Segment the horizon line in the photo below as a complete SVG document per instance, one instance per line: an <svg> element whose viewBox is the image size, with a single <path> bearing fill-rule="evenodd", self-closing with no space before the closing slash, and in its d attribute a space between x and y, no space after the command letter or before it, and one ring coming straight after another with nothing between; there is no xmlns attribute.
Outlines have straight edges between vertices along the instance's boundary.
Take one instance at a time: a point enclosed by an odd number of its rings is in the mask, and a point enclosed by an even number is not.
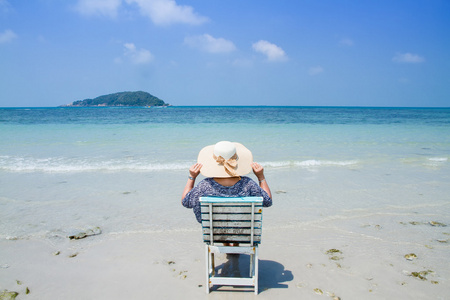
<svg viewBox="0 0 450 300"><path fill-rule="evenodd" d="M271 107L302 108L387 108L394 109L392 108L401 109L446 109L450 108L450 106L382 106L342 105L170 105L168 106L149 106L151 107L143 106L65 106L14 106L0 106L0 109L33 109L56 108L67 108L71 109L84 108L99 108L97 109L106 108L157 108L180 107L267 107L267 108Z"/></svg>

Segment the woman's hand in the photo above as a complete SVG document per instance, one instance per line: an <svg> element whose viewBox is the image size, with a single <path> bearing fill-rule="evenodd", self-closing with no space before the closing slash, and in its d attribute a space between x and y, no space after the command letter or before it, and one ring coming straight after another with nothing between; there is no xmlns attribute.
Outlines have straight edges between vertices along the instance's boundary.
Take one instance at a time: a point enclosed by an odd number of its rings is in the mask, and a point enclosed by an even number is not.
<svg viewBox="0 0 450 300"><path fill-rule="evenodd" d="M263 167L259 164L255 162L254 161L251 165L254 173L260 182L261 181L266 178L264 176L264 171Z"/></svg>
<svg viewBox="0 0 450 300"><path fill-rule="evenodd" d="M189 170L190 176L195 179L200 173L200 171L203 165L199 163L195 163L197 164L192 165L190 169Z"/></svg>
<svg viewBox="0 0 450 300"><path fill-rule="evenodd" d="M272 197L272 195L269 187L266 180L265 181L264 171L263 167L259 164L255 162L251 164L253 171L257 178L258 178L260 187L268 194L271 199Z"/></svg>
<svg viewBox="0 0 450 300"><path fill-rule="evenodd" d="M192 165L189 170L189 174L190 174L185 187L183 191L182 198L183 200L189 191L190 192L193 189L195 182L196 177L200 174L200 169L201 169L203 165L199 163L195 163L197 164Z"/></svg>

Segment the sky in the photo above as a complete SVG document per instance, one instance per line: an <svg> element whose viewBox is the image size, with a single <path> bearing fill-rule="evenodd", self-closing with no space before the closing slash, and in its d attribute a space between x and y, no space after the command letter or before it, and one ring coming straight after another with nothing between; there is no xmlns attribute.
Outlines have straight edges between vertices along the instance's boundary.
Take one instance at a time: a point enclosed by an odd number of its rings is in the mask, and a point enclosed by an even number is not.
<svg viewBox="0 0 450 300"><path fill-rule="evenodd" d="M450 1L444 0L226 0L0 0L0 107L50 107L122 91L146 91L172 105L250 105L450 107Z"/></svg>

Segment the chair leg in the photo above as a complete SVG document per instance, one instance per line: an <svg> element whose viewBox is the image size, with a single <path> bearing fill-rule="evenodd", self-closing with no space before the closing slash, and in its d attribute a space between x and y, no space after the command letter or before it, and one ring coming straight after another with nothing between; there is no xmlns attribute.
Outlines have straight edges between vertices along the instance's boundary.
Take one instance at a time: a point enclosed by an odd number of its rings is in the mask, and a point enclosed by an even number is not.
<svg viewBox="0 0 450 300"><path fill-rule="evenodd" d="M253 263L254 259L254 255L252 253L250 256L250 266L249 273L249 277L253 277L254 273L254 268L253 270L254 266Z"/></svg>
<svg viewBox="0 0 450 300"><path fill-rule="evenodd" d="M258 247L255 247L254 262L254 267L255 265L254 272L253 276L254 274L255 286L255 295L257 295L259 291L258 288L258 269L259 265L258 252Z"/></svg>
<svg viewBox="0 0 450 300"><path fill-rule="evenodd" d="M210 290L209 284L210 274L210 261L209 246L207 245L205 245L205 250L206 256L205 254L206 270L206 293L209 294Z"/></svg>
<svg viewBox="0 0 450 300"><path fill-rule="evenodd" d="M211 253L211 276L215 276L215 260L214 253Z"/></svg>

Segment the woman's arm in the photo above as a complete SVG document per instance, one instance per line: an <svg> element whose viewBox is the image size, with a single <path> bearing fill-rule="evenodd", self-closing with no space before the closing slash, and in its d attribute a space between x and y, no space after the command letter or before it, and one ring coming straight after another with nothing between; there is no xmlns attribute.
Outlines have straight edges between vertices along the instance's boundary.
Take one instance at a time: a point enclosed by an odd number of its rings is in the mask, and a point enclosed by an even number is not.
<svg viewBox="0 0 450 300"><path fill-rule="evenodd" d="M271 192L264 175L264 171L263 167L259 164L255 162L253 163L252 164L252 168L254 173L258 179L260 187L268 194L271 199L272 197L272 196Z"/></svg>
<svg viewBox="0 0 450 300"><path fill-rule="evenodd" d="M193 165L192 165L190 169L189 170L190 175L188 179L181 198L183 200L188 193L193 189L195 182L197 176L199 175L202 164L197 163Z"/></svg>

